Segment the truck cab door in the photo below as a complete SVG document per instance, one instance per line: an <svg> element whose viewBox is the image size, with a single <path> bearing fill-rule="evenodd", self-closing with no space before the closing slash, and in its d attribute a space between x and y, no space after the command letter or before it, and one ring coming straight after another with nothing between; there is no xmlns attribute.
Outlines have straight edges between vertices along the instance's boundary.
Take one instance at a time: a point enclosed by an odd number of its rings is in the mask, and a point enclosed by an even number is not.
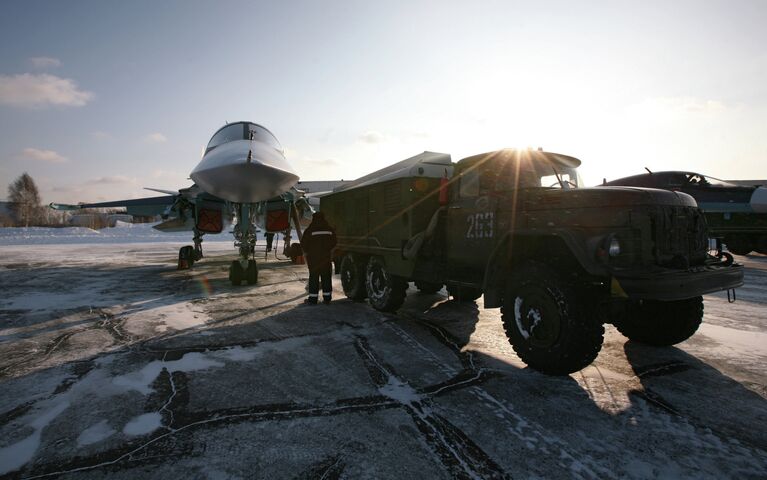
<svg viewBox="0 0 767 480"><path fill-rule="evenodd" d="M452 200L448 207L446 250L448 264L462 270L466 269L483 271L489 253L492 249L495 241L497 199L492 195L490 190L482 184L480 170L475 168L462 172Z"/></svg>

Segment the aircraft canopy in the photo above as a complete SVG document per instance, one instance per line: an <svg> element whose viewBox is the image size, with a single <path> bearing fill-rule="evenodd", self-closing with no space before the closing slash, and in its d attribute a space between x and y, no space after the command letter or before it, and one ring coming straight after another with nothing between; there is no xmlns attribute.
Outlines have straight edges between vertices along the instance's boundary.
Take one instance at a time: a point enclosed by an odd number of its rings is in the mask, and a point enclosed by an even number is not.
<svg viewBox="0 0 767 480"><path fill-rule="evenodd" d="M265 143L282 152L283 149L276 137L266 128L257 124L249 122L237 122L226 125L217 131L212 137L206 149L205 154L221 144L239 140L250 140L252 131L252 139L258 141Z"/></svg>

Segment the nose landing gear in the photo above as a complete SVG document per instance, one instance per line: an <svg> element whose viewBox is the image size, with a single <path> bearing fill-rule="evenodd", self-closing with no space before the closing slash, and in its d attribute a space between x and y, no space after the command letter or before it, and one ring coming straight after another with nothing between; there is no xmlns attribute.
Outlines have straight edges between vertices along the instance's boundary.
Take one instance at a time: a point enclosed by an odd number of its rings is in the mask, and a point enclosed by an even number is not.
<svg viewBox="0 0 767 480"><path fill-rule="evenodd" d="M258 279L258 270L256 261L252 259L249 259L244 267L241 260L233 260L230 265L229 272L229 278L233 286L237 286L241 285L242 281L246 281L248 285L256 284Z"/></svg>

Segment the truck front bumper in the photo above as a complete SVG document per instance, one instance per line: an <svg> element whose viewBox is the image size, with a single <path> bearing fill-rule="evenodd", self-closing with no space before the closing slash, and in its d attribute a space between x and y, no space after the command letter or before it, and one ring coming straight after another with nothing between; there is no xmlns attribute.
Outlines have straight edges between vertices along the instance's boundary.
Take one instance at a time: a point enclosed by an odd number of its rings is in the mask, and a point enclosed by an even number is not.
<svg viewBox="0 0 767 480"><path fill-rule="evenodd" d="M714 292L736 288L743 285L743 266L737 263L727 266L721 265L703 267L684 271L669 269L656 270L651 272L614 272L612 277L611 291L614 296L624 296L630 299L638 299L670 301L686 299Z"/></svg>

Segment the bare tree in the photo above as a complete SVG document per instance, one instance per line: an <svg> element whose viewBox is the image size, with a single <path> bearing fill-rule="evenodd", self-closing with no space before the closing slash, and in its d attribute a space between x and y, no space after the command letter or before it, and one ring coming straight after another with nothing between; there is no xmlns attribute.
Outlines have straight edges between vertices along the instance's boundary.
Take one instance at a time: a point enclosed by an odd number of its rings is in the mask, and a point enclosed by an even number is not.
<svg viewBox="0 0 767 480"><path fill-rule="evenodd" d="M8 198L11 208L20 224L27 226L34 224L39 221L42 209L39 192L32 177L25 172L21 175L12 183L8 187Z"/></svg>

